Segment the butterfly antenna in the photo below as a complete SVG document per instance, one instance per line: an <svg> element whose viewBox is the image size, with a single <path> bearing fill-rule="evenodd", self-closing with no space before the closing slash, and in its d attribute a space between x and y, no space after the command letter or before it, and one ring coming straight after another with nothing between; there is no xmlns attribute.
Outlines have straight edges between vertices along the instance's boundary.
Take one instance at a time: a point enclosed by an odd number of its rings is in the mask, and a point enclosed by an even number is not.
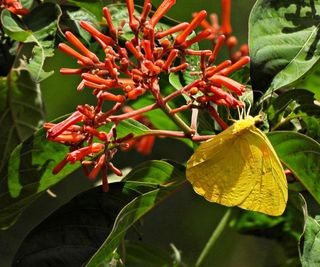
<svg viewBox="0 0 320 267"><path fill-rule="evenodd" d="M237 108L239 120L243 120L244 119L243 115L244 117L244 110L245 108L240 109L238 106Z"/></svg>
<svg viewBox="0 0 320 267"><path fill-rule="evenodd" d="M250 115L250 113L252 105L249 101L248 104L248 108L246 113L246 117L249 117Z"/></svg>
<svg viewBox="0 0 320 267"><path fill-rule="evenodd" d="M231 115L230 110L231 109L227 108L227 117L229 121L235 122L235 121Z"/></svg>

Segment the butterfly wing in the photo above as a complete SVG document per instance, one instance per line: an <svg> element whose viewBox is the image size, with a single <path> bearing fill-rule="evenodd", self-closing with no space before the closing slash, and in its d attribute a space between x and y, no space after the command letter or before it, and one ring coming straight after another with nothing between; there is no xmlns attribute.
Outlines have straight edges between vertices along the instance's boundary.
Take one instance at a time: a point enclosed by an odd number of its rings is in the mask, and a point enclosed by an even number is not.
<svg viewBox="0 0 320 267"><path fill-rule="evenodd" d="M271 215L280 215L284 211L287 199L287 190L286 179L281 164L276 155L270 143L263 133L254 127L246 128L239 135L235 135L233 125L225 131L207 142L201 144L197 150L187 163L187 178L192 184L195 191L199 194L203 196L209 201L228 206L238 206L245 209L262 212Z"/></svg>
<svg viewBox="0 0 320 267"><path fill-rule="evenodd" d="M253 128L243 135L243 140L242 145L245 141L249 145L250 149L249 148L250 153L247 157L248 159L247 164L252 167L252 174L255 181L254 187L253 187L251 192L241 204L237 205L245 209L262 212L270 215L277 216L282 214L285 209L288 197L287 181L281 163L276 154L270 142L264 133L257 128ZM244 172L242 175L244 179L251 174Z"/></svg>

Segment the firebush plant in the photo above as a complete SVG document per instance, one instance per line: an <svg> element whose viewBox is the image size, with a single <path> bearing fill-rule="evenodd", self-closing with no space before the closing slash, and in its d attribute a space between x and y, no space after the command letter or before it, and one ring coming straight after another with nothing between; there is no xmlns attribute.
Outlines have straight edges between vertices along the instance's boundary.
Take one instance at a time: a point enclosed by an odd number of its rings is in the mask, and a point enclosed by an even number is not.
<svg viewBox="0 0 320 267"><path fill-rule="evenodd" d="M212 266L217 263L210 255L212 246L219 246L219 237L227 227L240 233L266 237L279 243L285 258L274 262L282 266L316 266L320 260L319 221L320 146L318 142L320 134L319 51L319 21L320 1L285 1L257 0L249 17L249 43L239 44L231 25L231 0L221 0L220 16L196 9L188 22L180 22L165 16L174 5L183 7L183 1L164 0L157 7L150 1L95 1L79 0L62 1L2 0L1 5L0 136L1 148L0 226L4 231L13 226L31 203L37 203L43 193L59 199L59 192L53 186L77 170L77 179L88 179L92 188L81 193L60 207L28 233L14 256L12 266ZM190 255L169 239L165 248L145 241L141 222L159 206L171 210L180 206L166 206L167 201L192 187L186 179L185 161L201 143L214 138L238 120L249 115L258 118L261 130L265 133L281 162L288 182L289 198L285 212L278 218L236 208L219 207L223 212L202 215L219 218L219 223L210 227L213 231L200 246L198 255ZM76 88L64 88L88 96L88 103L78 103L73 112L50 122L46 121L45 102L41 93L41 87L46 79L53 74L53 68L47 62L54 58L59 49L71 64L60 66L60 75L77 77L79 82ZM170 156L171 145L178 143L181 151L189 155L178 162L169 159L157 159L156 152L159 138L168 140L165 149ZM133 155L141 159L138 165L123 166L119 155ZM189 202L201 197L190 193ZM238 163L224 159L225 164L233 165ZM51 102L58 103L61 96L57 95ZM123 175L124 167L130 168L129 174ZM223 147L229 150L242 148Z"/></svg>

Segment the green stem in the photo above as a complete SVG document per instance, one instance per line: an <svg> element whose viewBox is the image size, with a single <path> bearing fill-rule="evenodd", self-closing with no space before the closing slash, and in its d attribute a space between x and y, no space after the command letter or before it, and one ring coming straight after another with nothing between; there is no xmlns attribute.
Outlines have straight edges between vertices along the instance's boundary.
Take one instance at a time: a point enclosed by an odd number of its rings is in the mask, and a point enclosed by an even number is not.
<svg viewBox="0 0 320 267"><path fill-rule="evenodd" d="M177 114L173 113L171 113L171 109L169 105L167 103L164 105L159 107L169 116L169 118L173 121L174 121L179 128L188 136L192 136L194 133L194 131L180 118Z"/></svg>
<svg viewBox="0 0 320 267"><path fill-rule="evenodd" d="M275 125L271 130L271 131L275 131L276 130L280 127L288 122L293 119L301 117L302 116L296 115L294 116L290 116L286 117L286 118Z"/></svg>
<svg viewBox="0 0 320 267"><path fill-rule="evenodd" d="M195 267L199 267L203 266L204 262L210 251L220 236L227 225L228 222L231 214L231 208L228 208L226 212L216 228L215 229L207 243L201 253L196 263Z"/></svg>

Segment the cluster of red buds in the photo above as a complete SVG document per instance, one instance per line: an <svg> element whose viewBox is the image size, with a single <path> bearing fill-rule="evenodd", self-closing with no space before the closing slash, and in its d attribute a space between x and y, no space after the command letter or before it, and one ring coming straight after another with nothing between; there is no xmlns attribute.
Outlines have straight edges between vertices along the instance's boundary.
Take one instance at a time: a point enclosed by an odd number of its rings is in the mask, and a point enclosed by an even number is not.
<svg viewBox="0 0 320 267"><path fill-rule="evenodd" d="M213 33L206 38L206 39L215 41L218 36L222 34L226 36L225 43L228 48L231 60L234 62L238 60L242 57L249 55L249 48L247 44L242 44L239 49L240 50L235 51L235 47L237 46L238 42L237 38L235 36L231 35L232 31L231 16L231 0L221 0L221 6L222 10L221 19L221 26L219 23L218 17L216 13L210 14L210 23L206 20L201 21L201 26L205 29L211 29ZM193 16L197 16L197 13L194 13Z"/></svg>
<svg viewBox="0 0 320 267"><path fill-rule="evenodd" d="M73 34L69 31L65 32L66 38L78 51L68 45L63 43L59 45L59 49L76 59L79 65L78 69L61 68L61 74L79 74L82 78L77 90L89 89L97 99L97 106L82 105L77 107L77 111L63 121L57 124L45 123L48 139L57 142L70 146L70 151L62 161L52 171L57 174L67 163L73 163L80 161L90 179L94 179L101 170L104 191L108 190L107 169L120 176L122 172L112 165L111 160L118 148L127 148L134 139L132 133L122 138L117 137L117 126L121 121L129 118L139 120L147 124L142 115L147 112L160 107L181 128L183 132L172 132L164 130L155 130L154 135L163 136L186 137L195 140L201 140L196 133L194 118L192 118L190 127L178 117L176 113L189 109L195 110L204 109L209 112L222 128L227 128L226 124L222 121L212 103L230 108L243 107L243 103L236 98L245 92L245 86L227 77L231 73L249 63L249 57L245 56L234 62L227 60L217 65L213 64L220 49L225 40L224 34L217 36L215 45L212 50L192 50L191 46L213 34L213 30L209 28L203 30L192 37L193 32L204 20L207 14L204 10L196 14L190 23L183 22L167 29L158 29L157 24L169 9L175 4L176 0L164 0L155 12L151 14L152 5L150 0L145 0L141 14L136 13L133 0L126 0L128 12L128 21L122 20L116 28L113 22L108 7L103 8L104 17L108 25L109 35L104 34L85 21L80 21L80 26L90 34L99 43L105 54L103 61L91 51ZM178 90L163 97L159 83L159 73L166 74L187 71L194 77L193 82ZM136 99L145 94L151 94L154 98L154 104L135 110L126 108L127 101ZM171 109L169 103L172 99L183 94L189 96L190 101L185 105L175 109ZM155 137L146 136L149 141L138 141L142 152L146 153L150 151ZM130 41L121 42L123 27L127 22L134 36ZM199 57L199 66L190 66L187 60L189 56ZM101 132L98 128L109 123L113 126L109 132ZM104 105L106 101L114 103L110 109L104 111ZM199 71L189 71L195 67L199 67ZM126 111L122 114L118 114L122 110Z"/></svg>
<svg viewBox="0 0 320 267"><path fill-rule="evenodd" d="M1 9L7 9L11 12L17 15L25 15L29 13L30 11L27 9L22 7L22 6L19 0L1 0L1 1L0 5Z"/></svg>

